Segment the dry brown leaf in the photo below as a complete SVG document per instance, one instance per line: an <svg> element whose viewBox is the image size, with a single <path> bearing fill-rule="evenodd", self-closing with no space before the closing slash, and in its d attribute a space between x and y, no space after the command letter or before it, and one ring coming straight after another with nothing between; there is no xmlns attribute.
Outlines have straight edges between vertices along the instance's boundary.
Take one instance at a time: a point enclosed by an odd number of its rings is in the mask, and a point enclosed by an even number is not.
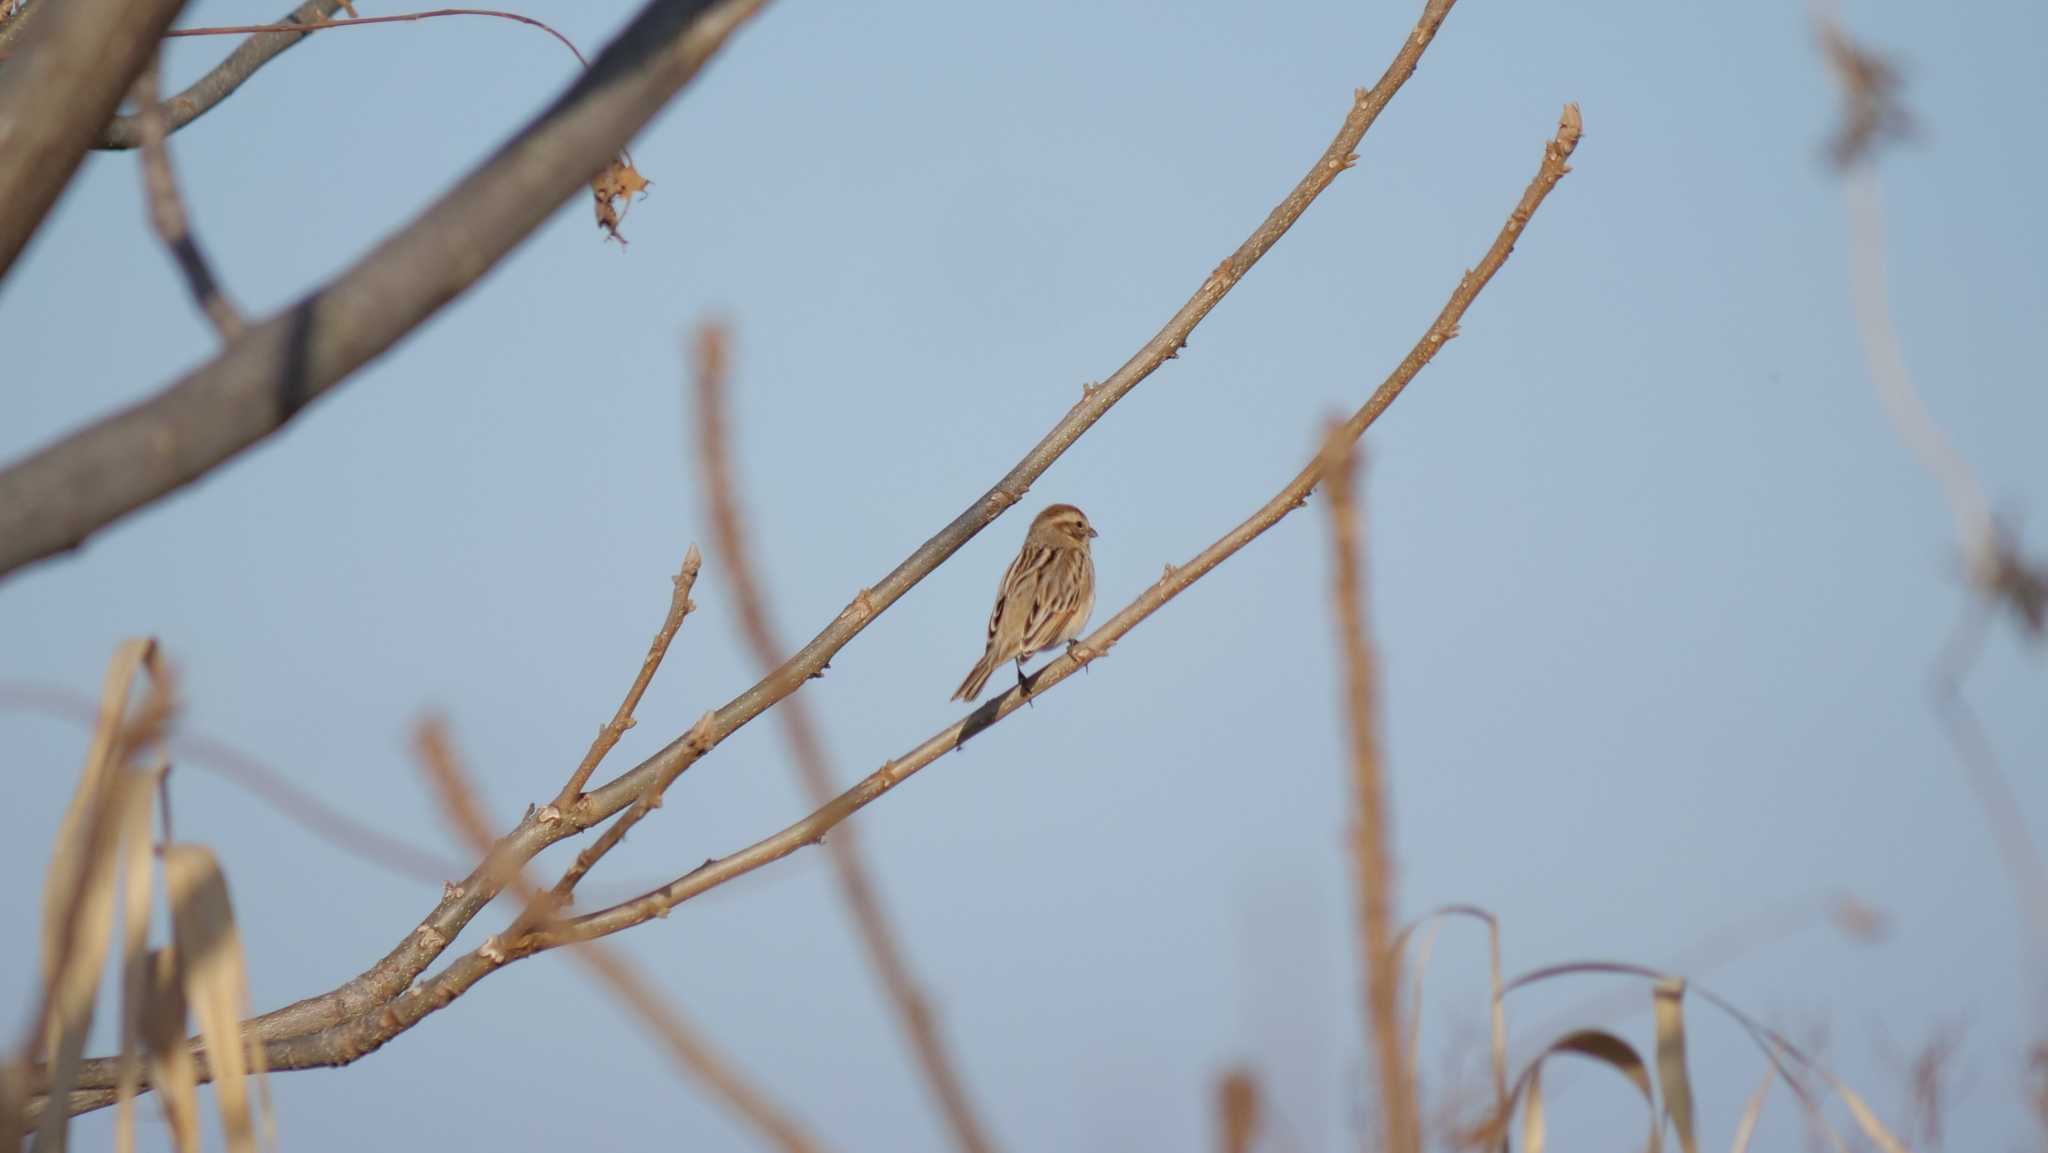
<svg viewBox="0 0 2048 1153"><path fill-rule="evenodd" d="M627 242L618 229L635 196L642 194L651 184L633 166L628 156L621 154L592 181L597 221L607 238L619 241L623 247Z"/></svg>
<svg viewBox="0 0 2048 1153"><path fill-rule="evenodd" d="M248 1097L250 1069L249 1053L241 1038L240 1022L248 1013L248 993L245 964L224 876L213 853L198 845L178 844L165 847L163 861L170 902L173 933L184 980L184 991L194 1011L213 1070L216 1096L229 1153L255 1153L256 1143ZM254 1072L260 1084L263 1070L259 1053ZM263 1118L268 1125L267 1094Z"/></svg>
<svg viewBox="0 0 2048 1153"><path fill-rule="evenodd" d="M142 1043L148 1058L150 1080L172 1132L175 1148L181 1153L198 1153L200 1146L196 1067L187 1044L187 1012L183 976L174 945L150 953L147 965L144 1010L140 1022Z"/></svg>
<svg viewBox="0 0 2048 1153"><path fill-rule="evenodd" d="M1664 1103L1664 1114L1676 1132L1683 1153L1697 1153L1693 1097L1687 1065L1683 1002L1685 986L1683 979L1676 978L1658 983L1654 991L1656 1046L1658 1077Z"/></svg>

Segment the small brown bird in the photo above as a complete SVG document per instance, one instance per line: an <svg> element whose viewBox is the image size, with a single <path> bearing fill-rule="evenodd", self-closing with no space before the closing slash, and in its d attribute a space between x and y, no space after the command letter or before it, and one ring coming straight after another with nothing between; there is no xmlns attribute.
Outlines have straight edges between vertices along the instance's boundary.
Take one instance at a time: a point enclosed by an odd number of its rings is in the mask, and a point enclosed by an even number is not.
<svg viewBox="0 0 2048 1153"><path fill-rule="evenodd" d="M1034 518L1021 551L1005 573L989 621L985 652L952 697L957 700L972 700L979 695L993 671L1004 661L1016 661L1020 688L1024 686L1023 662L1037 653L1080 636L1093 609L1094 573L1089 543L1097 534L1080 508L1057 503L1044 509Z"/></svg>

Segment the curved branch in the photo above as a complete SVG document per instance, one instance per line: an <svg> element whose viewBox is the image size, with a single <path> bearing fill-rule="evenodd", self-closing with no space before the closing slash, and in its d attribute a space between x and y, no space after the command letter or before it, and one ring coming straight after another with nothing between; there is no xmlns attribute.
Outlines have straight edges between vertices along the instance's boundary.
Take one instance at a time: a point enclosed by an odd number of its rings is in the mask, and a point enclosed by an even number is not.
<svg viewBox="0 0 2048 1153"><path fill-rule="evenodd" d="M165 133L174 133L221 103L265 64L303 40L311 32L268 31L248 37L219 64L175 96L163 102ZM143 126L140 114L117 116L105 124L92 147L102 150L125 150L139 148L143 142ZM304 24L318 22L344 6L344 0L306 0L280 19L278 24Z"/></svg>
<svg viewBox="0 0 2048 1153"><path fill-rule="evenodd" d="M14 53L0 72L0 276L4 276L65 187L102 126L111 118L185 0L40 0L26 24L27 47ZM0 519L0 539L8 535L5 521Z"/></svg>
<svg viewBox="0 0 2048 1153"><path fill-rule="evenodd" d="M524 861L634 804L650 783L681 772L712 746L802 685L868 624L1018 499L1046 469L1114 404L1185 344L1186 337L1353 159L1352 151L1414 69L1456 0L1429 0L1417 23L1375 87L1358 93L1337 136L1308 172L1241 246L1217 267L1161 331L1109 379L1086 390L1083 397L999 483L868 590L783 665L647 760L571 805L545 807L529 815L499 842L497 857ZM287 1044L303 1066L347 1064L452 999L495 965L469 955L429 982L438 992L429 1000L413 983L497 893L491 882L500 865L490 860L479 865L383 958L343 985L248 1021L246 1036L268 1042L275 1070ZM79 1074L81 1086L112 1085L112 1064L88 1062ZM72 1109L95 1108L108 1102L74 1094ZM0 501L5 498L7 475L0 473ZM1372 403L1391 403L1385 387Z"/></svg>

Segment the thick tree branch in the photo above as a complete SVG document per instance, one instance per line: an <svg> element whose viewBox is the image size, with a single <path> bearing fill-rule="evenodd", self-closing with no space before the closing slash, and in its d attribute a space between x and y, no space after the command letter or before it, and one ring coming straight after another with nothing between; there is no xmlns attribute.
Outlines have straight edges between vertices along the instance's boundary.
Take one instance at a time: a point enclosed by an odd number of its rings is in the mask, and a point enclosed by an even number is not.
<svg viewBox="0 0 2048 1153"><path fill-rule="evenodd" d="M329 285L256 327L214 359L162 392L69 436L0 473L0 575L82 543L93 532L183 486L277 431L305 406L390 347L477 280L607 164L766 0L652 0L560 98L418 218ZM12 84L43 53L38 49L0 75L0 87ZM111 0L67 0L52 17L93 9ZM0 234L13 209L0 170ZM0 139L5 133L5 100L0 98Z"/></svg>
<svg viewBox="0 0 2048 1153"><path fill-rule="evenodd" d="M969 1098L955 1059L938 1027L934 1011L910 969L909 962L851 830L842 830L826 847L859 935L954 1139L964 1153L991 1153L993 1146ZM726 426L725 386L727 375L724 331L708 325L699 334L696 351L700 466L704 473L714 532L731 580L743 630L761 668L773 670L783 649L770 619L762 583L746 542ZM792 695L777 709L803 784L812 805L828 804L839 787L804 697Z"/></svg>
<svg viewBox="0 0 2048 1153"><path fill-rule="evenodd" d="M40 0L28 19L26 41L0 70L0 279L5 275L64 189L86 152L155 51L159 39L182 8L185 0ZM0 557L12 551L7 515L0 511Z"/></svg>
<svg viewBox="0 0 2048 1153"><path fill-rule="evenodd" d="M165 133L174 133L206 113L231 95L261 67L311 34L274 31L252 35L235 48L222 62L179 93L164 102ZM144 141L140 115L116 116L103 127L93 147L104 150L126 150L140 147ZM320 21L345 5L343 0L306 0L279 20L279 24L304 24Z"/></svg>
<svg viewBox="0 0 2048 1153"><path fill-rule="evenodd" d="M1212 273L1167 324L1112 376L1090 390L999 483L856 600L783 665L655 755L564 810L532 812L498 843L499 852L522 862L634 804L658 781L672 780L711 747L803 684L872 621L1020 497L1045 470L1113 405L1181 347L1194 327L1278 240L1352 158L1352 150L1409 76L1455 1L1431 0L1375 88L1358 93L1335 139L1296 186L1244 243ZM454 938L495 896L488 861L446 892L442 901L381 960L341 986L256 1018L247 1025L249 1038L271 1042L271 1069L347 1063L380 1045L450 1000L497 966L470 953L428 983L414 983ZM111 1088L113 1064L88 1062L78 1084ZM71 1108L95 1108L112 1100L74 1095ZM1382 389L1371 403L1383 408L1399 391ZM804 842L799 838L774 856L785 855ZM6 492L5 475L0 473L0 497Z"/></svg>

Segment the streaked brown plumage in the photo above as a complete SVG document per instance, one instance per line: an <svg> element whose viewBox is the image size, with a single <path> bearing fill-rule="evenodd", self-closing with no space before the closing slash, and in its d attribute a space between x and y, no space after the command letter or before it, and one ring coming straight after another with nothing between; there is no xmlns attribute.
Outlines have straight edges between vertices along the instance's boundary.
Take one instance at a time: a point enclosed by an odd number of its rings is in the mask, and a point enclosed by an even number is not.
<svg viewBox="0 0 2048 1153"><path fill-rule="evenodd" d="M1021 685L1023 662L1036 653L1079 637L1093 609L1094 575L1089 540L1097 535L1083 512L1070 504L1052 504L1033 519L1021 552L1005 572L989 622L985 651L952 698L971 701L980 694L992 672L1005 661L1016 661Z"/></svg>

